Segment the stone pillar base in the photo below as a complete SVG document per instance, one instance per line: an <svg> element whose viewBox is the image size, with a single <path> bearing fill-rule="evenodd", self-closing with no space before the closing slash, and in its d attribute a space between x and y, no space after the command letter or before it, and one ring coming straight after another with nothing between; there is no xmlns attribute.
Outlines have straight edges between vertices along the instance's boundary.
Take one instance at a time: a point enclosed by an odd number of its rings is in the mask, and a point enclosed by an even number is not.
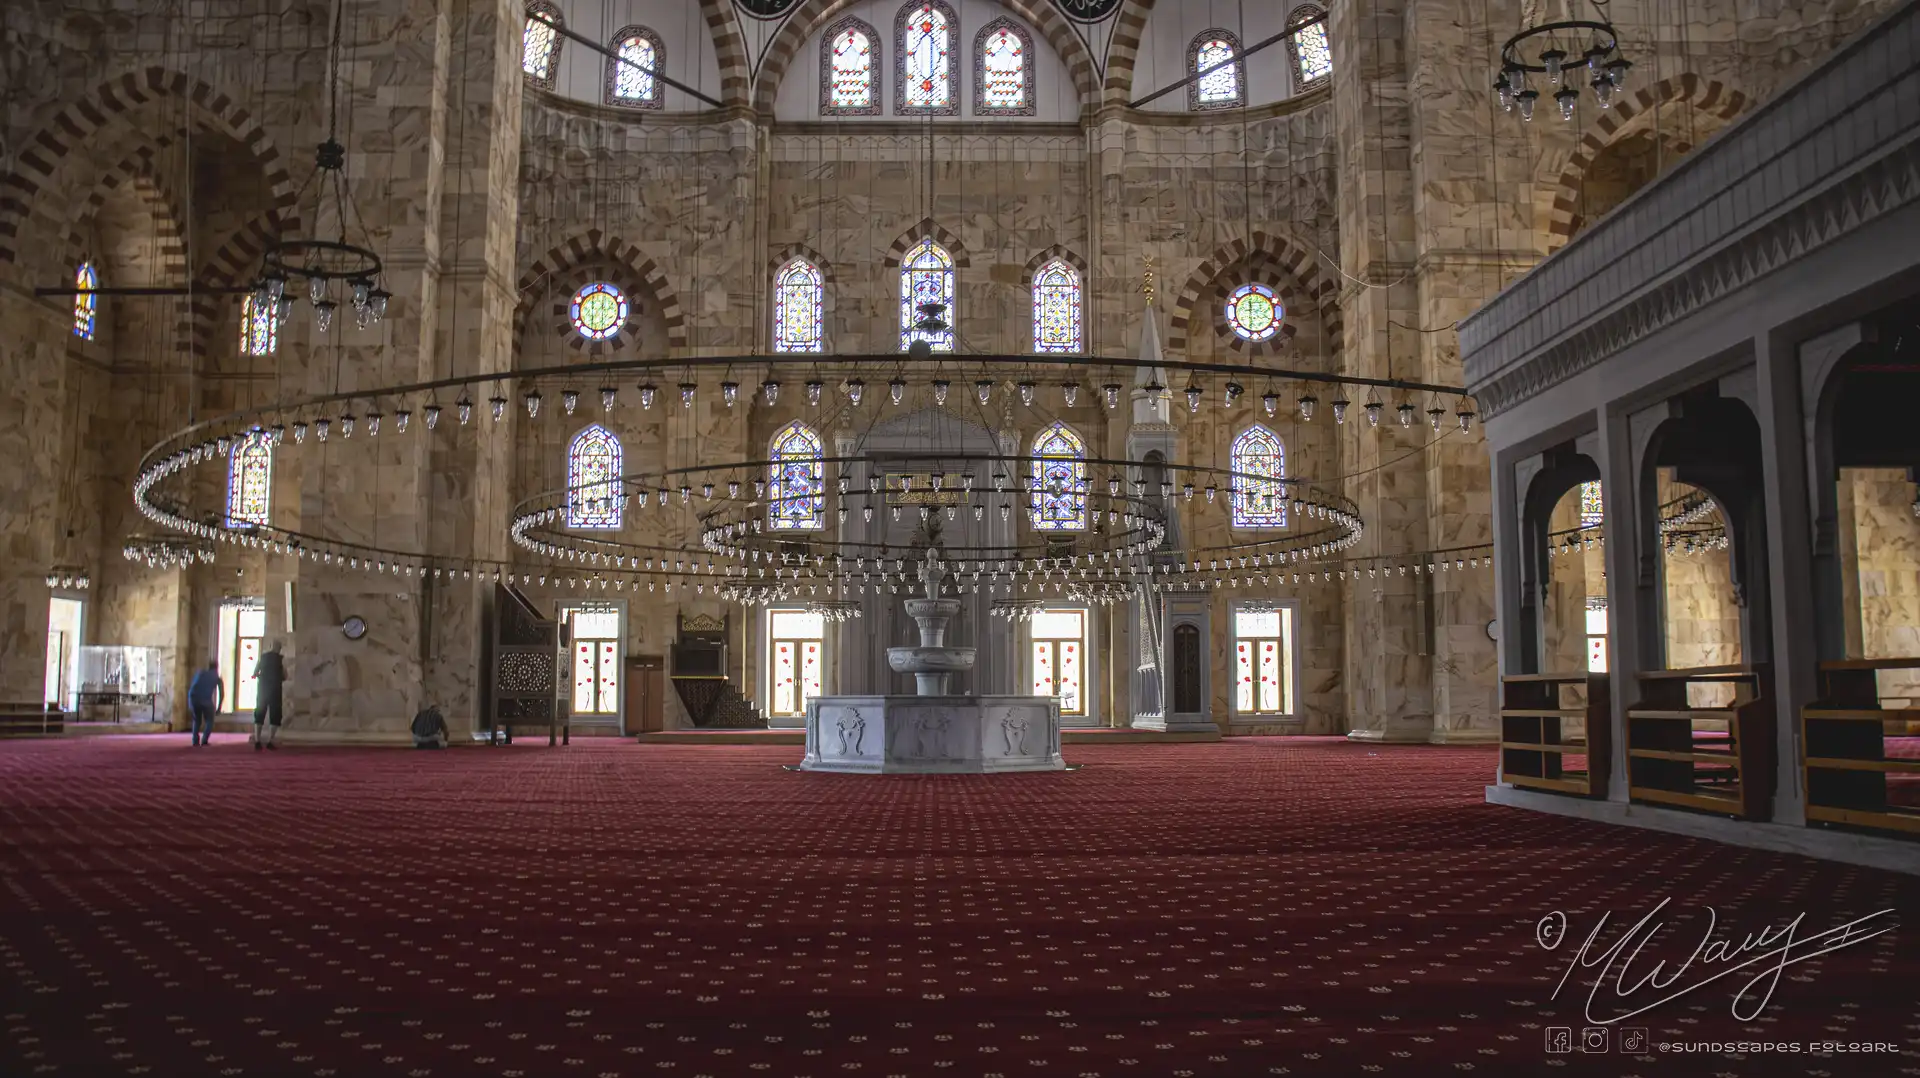
<svg viewBox="0 0 1920 1078"><path fill-rule="evenodd" d="M1349 740L1359 742L1389 744L1408 744L1429 743L1434 731L1432 718L1428 716L1413 716L1379 720L1377 724L1368 728L1351 730L1347 735Z"/></svg>
<svg viewBox="0 0 1920 1078"><path fill-rule="evenodd" d="M1431 744L1494 744L1500 740L1499 731L1492 726L1476 724L1450 728L1436 726L1428 739Z"/></svg>
<svg viewBox="0 0 1920 1078"><path fill-rule="evenodd" d="M1218 733L1218 725L1204 714L1148 714L1134 716L1130 725L1135 729L1179 733Z"/></svg>

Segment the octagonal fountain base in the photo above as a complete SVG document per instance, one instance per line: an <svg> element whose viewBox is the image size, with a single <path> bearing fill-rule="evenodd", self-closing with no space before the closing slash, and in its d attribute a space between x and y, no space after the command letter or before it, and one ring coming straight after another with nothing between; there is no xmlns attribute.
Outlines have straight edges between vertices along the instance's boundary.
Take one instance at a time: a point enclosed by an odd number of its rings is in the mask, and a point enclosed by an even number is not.
<svg viewBox="0 0 1920 1078"><path fill-rule="evenodd" d="M803 770L857 773L941 774L1065 770L1060 752L1059 701L1047 696L828 696L808 701Z"/></svg>

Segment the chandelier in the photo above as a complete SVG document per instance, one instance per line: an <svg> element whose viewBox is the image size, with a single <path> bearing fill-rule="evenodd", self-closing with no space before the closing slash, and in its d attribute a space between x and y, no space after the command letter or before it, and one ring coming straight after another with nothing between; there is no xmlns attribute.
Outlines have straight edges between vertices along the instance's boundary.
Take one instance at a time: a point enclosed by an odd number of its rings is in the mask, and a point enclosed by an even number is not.
<svg viewBox="0 0 1920 1078"><path fill-rule="evenodd" d="M807 610L822 617L827 622L842 622L862 617L862 607L858 602L847 600L820 600L808 603Z"/></svg>
<svg viewBox="0 0 1920 1078"><path fill-rule="evenodd" d="M66 565L49 568L44 579L48 589L85 590L90 587L90 575L84 568Z"/></svg>
<svg viewBox="0 0 1920 1078"><path fill-rule="evenodd" d="M1542 75L1563 120L1571 121L1581 95L1575 84L1584 77L1601 109L1609 109L1633 65L1620 54L1617 32L1608 21L1570 20L1539 24L1522 30L1507 41L1501 52L1501 67L1493 86L1505 111L1517 111L1524 122L1532 120L1540 92L1531 85L1529 75ZM1527 62L1530 49L1538 47L1537 64Z"/></svg>
<svg viewBox="0 0 1920 1078"><path fill-rule="evenodd" d="M126 560L152 568L184 568L196 564L211 564L215 555L212 544L204 540L174 536L152 536L136 535L128 537L123 545L122 554Z"/></svg>
<svg viewBox="0 0 1920 1078"><path fill-rule="evenodd" d="M329 221L339 228L333 239L314 237L284 237L268 245L262 257L262 270L253 287L257 317L271 317L282 327L289 320L299 281L303 282L320 333L329 331L340 305L337 294L351 303L357 327L364 329L384 318L391 294L381 286L382 259L364 243L348 242L349 224L357 226L364 241L367 232L350 196L345 175L345 147L336 137L339 90L341 5L336 5L330 48L332 54L329 93L329 133L316 150L315 168L295 198L296 206L313 189L312 214L306 219L316 231Z"/></svg>

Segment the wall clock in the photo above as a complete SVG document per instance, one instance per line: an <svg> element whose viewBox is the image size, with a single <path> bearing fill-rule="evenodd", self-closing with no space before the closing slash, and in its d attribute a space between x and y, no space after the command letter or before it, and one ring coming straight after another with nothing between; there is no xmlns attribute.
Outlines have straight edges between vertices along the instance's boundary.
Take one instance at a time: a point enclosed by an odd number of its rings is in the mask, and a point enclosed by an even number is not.
<svg viewBox="0 0 1920 1078"><path fill-rule="evenodd" d="M1499 641L1499 636L1498 623L1497 619L1490 619L1486 625L1485 631L1488 638L1493 641Z"/></svg>
<svg viewBox="0 0 1920 1078"><path fill-rule="evenodd" d="M359 640L367 633L367 624L361 616L350 616L344 620L341 626L341 630L348 640Z"/></svg>

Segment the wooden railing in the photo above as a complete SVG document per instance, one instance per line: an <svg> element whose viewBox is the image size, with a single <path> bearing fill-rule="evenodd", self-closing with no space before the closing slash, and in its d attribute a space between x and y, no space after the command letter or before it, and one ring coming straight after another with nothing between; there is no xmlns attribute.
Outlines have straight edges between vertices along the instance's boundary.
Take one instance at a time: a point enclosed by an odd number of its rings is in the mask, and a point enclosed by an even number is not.
<svg viewBox="0 0 1920 1078"><path fill-rule="evenodd" d="M1876 675L1880 670L1920 670L1920 658L1831 660L1820 664L1821 697L1802 710L1802 764L1807 793L1807 819L1814 823L1920 834L1920 803L1896 804L1889 797L1889 781L1910 781L1920 787L1920 758L1889 758L1887 738L1920 735L1920 708L1890 709L1881 706Z"/></svg>
<svg viewBox="0 0 1920 1078"><path fill-rule="evenodd" d="M1604 673L1580 673L1519 674L1502 677L1501 736L1501 779L1510 785L1589 798L1606 797L1611 761L1611 723L1608 679ZM1584 700L1567 707L1562 695L1573 689L1584 689ZM1583 720L1583 730L1576 735L1565 728L1569 720Z"/></svg>
<svg viewBox="0 0 1920 1078"><path fill-rule="evenodd" d="M1760 820L1769 817L1775 770L1775 746L1765 667L1722 666L1640 673L1641 700L1626 711L1629 800ZM1691 707L1687 686L1700 683L1732 686L1733 702L1726 707Z"/></svg>

